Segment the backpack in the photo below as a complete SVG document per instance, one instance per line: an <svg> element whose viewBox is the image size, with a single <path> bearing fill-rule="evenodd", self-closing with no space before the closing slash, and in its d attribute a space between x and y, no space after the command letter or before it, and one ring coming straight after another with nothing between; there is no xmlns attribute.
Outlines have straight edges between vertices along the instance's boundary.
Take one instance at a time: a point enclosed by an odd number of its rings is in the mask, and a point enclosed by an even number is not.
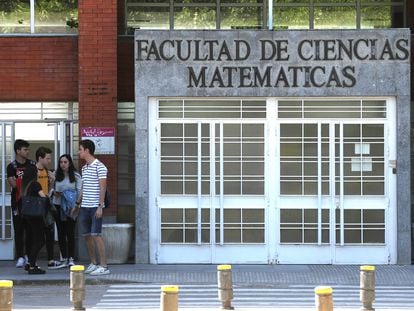
<svg viewBox="0 0 414 311"><path fill-rule="evenodd" d="M105 193L104 200L104 208L109 208L110 204L110 194L107 186ZM96 172L98 178L98 169L96 166Z"/></svg>

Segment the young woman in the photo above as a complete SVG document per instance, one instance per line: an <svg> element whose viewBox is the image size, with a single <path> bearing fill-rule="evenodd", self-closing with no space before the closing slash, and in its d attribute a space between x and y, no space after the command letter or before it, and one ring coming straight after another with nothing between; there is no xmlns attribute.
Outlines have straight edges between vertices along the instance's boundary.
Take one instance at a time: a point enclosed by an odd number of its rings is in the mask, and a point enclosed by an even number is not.
<svg viewBox="0 0 414 311"><path fill-rule="evenodd" d="M75 206L80 197L81 183L81 178L80 174L76 172L71 156L68 154L60 155L58 168L55 173L55 184L53 197L52 201L58 211L55 219L58 232L58 236L59 246L63 260L62 263L65 266L74 266L75 238L75 227L76 223Z"/></svg>
<svg viewBox="0 0 414 311"><path fill-rule="evenodd" d="M30 252L28 255L28 264L26 264L25 269L30 274L43 274L47 272L36 265L37 257L39 252L45 243L44 221L43 217L34 217L24 216L29 226L31 234L31 241L32 243ZM38 170L35 165L31 165L26 168L25 173L23 177L22 182L23 195L33 196L37 196L46 197L46 194L42 190L41 184L37 181L38 177Z"/></svg>

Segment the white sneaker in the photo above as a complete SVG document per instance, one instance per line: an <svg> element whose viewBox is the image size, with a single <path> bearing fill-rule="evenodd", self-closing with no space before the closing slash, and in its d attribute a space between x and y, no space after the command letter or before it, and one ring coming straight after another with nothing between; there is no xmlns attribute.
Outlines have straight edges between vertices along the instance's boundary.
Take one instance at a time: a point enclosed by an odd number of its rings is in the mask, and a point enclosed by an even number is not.
<svg viewBox="0 0 414 311"><path fill-rule="evenodd" d="M67 266L70 267L74 266L75 264L74 259L71 257L69 257L67 261Z"/></svg>
<svg viewBox="0 0 414 311"><path fill-rule="evenodd" d="M87 268L84 272L85 274L89 274L97 269L99 266L92 263L90 263Z"/></svg>
<svg viewBox="0 0 414 311"><path fill-rule="evenodd" d="M105 267L98 265L96 269L89 274L93 276L101 275L105 275L110 274L110 270L106 267Z"/></svg>
<svg viewBox="0 0 414 311"><path fill-rule="evenodd" d="M16 268L21 268L25 266L26 262L25 258L23 257L19 257L16 264Z"/></svg>

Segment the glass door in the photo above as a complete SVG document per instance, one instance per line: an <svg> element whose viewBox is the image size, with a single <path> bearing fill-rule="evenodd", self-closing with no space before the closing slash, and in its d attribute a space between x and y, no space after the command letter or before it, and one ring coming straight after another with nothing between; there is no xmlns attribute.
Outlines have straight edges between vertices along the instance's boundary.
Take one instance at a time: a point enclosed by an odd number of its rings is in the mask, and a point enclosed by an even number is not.
<svg viewBox="0 0 414 311"><path fill-rule="evenodd" d="M368 262L388 263L390 254L387 236L386 223L392 222L388 211L393 187L386 183L393 180L388 175L387 164L387 128L384 122L368 122L304 121L295 123L281 123L279 128L280 164L280 195L278 200L280 223L278 257L279 263L364 263Z"/></svg>
<svg viewBox="0 0 414 311"><path fill-rule="evenodd" d="M6 170L7 166L12 160L14 154L13 150L14 132L14 122L0 122L0 129L1 133L0 142L0 150L1 154L0 161L0 172L1 176L0 183L1 194L0 211L0 260L9 260L14 258L13 226L12 228L11 199L9 187L7 181L7 172Z"/></svg>
<svg viewBox="0 0 414 311"><path fill-rule="evenodd" d="M1 199L0 222L0 259L11 260L14 258L14 235L11 212L11 195L10 188L7 182L7 174L6 169L8 164L14 160L14 152L13 148L14 140L18 138L27 140L30 144L30 153L29 158L34 160L36 149L42 146L49 147L52 151L52 162L49 168L51 170L55 170L58 159L61 154L66 153L73 155L76 150L77 131L77 121L28 121L4 122L0 122L1 138L0 142L1 154Z"/></svg>
<svg viewBox="0 0 414 311"><path fill-rule="evenodd" d="M265 262L267 257L265 242L265 190L264 171L265 144L264 140L265 124L252 122L208 121L173 123L163 122L160 126L160 194L157 198L160 223L160 239L157 253L158 263L169 262L196 262L205 263L228 262ZM239 253L237 257L233 256L234 252Z"/></svg>

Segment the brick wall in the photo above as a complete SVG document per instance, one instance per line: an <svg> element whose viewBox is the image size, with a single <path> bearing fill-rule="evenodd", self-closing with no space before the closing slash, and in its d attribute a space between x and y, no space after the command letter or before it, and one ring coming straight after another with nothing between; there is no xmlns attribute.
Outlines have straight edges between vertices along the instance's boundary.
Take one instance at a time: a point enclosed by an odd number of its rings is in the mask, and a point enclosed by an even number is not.
<svg viewBox="0 0 414 311"><path fill-rule="evenodd" d="M30 36L0 37L0 101L76 101L78 96L77 92L78 86L77 49L77 36L54 37Z"/></svg>
<svg viewBox="0 0 414 311"><path fill-rule="evenodd" d="M78 44L79 50L78 54L79 64L79 96L80 118L79 122L80 128L85 127L114 127L116 130L117 120L117 0L84 0L79 2L79 33ZM111 192L111 202L117 202L117 178L116 174L117 170L117 162L116 155L98 156L107 166L109 170L108 186ZM116 215L116 208L111 208L105 214Z"/></svg>

